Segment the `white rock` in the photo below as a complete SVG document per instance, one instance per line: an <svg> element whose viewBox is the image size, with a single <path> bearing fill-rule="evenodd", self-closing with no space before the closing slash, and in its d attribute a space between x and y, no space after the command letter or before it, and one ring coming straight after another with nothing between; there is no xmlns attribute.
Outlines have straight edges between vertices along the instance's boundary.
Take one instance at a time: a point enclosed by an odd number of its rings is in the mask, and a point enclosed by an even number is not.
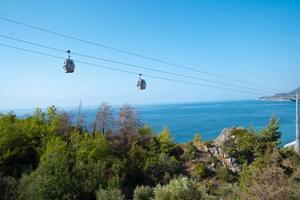
<svg viewBox="0 0 300 200"><path fill-rule="evenodd" d="M295 147L296 141L294 141L285 145L284 144L284 148L293 147Z"/></svg>

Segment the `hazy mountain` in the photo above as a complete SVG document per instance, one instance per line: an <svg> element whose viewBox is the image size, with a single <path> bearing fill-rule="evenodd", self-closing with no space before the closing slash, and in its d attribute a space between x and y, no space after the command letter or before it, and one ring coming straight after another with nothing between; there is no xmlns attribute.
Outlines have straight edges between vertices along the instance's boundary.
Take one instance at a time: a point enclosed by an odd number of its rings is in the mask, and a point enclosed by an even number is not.
<svg viewBox="0 0 300 200"><path fill-rule="evenodd" d="M286 93L278 93L272 96L264 97L259 98L259 100L264 100L279 101L286 101L288 100L293 96L297 94L300 95L300 87L298 87L298 88L290 92Z"/></svg>

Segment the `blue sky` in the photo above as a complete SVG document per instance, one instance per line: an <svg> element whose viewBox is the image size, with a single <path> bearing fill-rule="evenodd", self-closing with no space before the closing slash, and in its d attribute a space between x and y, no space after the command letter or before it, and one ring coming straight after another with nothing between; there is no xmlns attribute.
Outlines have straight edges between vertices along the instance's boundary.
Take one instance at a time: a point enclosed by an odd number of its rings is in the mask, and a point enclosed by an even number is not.
<svg viewBox="0 0 300 200"><path fill-rule="evenodd" d="M160 1L106 0L68 1L54 0L50 1L16 0L1 0L0 12L1 16L103 44L141 54L196 68L202 70L246 81L277 88L282 91L288 91L300 86L299 78L300 68L300 1L283 0L279 1L273 0L206 0L184 1L166 0ZM1 88L0 109L43 107L54 104L61 107L70 106L76 106L81 99L84 105L98 105L104 101L114 104L121 104L125 103L136 104L179 102L192 102L216 100L245 99L255 98L261 95L242 93L238 93L191 85L147 78L148 87L146 91L139 91L135 88L137 76L106 70L91 66L76 63L76 74L65 74L62 69L63 60L46 57L0 47L0 82ZM185 70L70 40L5 22L0 20L0 34L59 48L90 55L103 57L153 68L225 82L229 81ZM64 54L0 38L0 43L41 51L64 57ZM77 58L86 61L141 73L163 76L161 74L114 64L82 58ZM179 78L167 76L169 78ZM197 81L204 84L208 83Z"/></svg>

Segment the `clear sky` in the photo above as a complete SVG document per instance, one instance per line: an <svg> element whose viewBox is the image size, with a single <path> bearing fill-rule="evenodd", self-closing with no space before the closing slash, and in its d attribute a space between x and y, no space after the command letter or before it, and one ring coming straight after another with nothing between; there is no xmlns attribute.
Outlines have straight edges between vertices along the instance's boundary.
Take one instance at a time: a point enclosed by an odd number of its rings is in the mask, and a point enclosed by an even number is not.
<svg viewBox="0 0 300 200"><path fill-rule="evenodd" d="M67 1L57 0L46 1L20 0L0 0L0 16L49 29L58 32L141 54L196 68L202 70L276 88L282 91L288 91L300 86L299 76L300 70L300 1L296 0L205 0L185 1L165 0L158 1L150 0L106 0ZM91 66L76 63L76 72L72 74L65 74L62 69L63 60L46 57L0 47L0 109L43 107L54 104L61 107L66 106L76 106L81 99L84 105L98 105L104 101L114 104L121 104L125 103L138 104L181 102L192 102L216 100L245 99L255 98L261 95L231 92L203 87L147 78L147 91L140 91L136 89L137 76L106 70ZM95 56L103 57L153 68L225 82L228 81L185 70L70 40L5 22L0 20L0 34L63 49ZM145 70L139 70L126 66L82 58L77 58L86 61L132 71L138 73L163 76L165 75ZM65 57L65 54L0 38L0 43L41 51ZM178 78L171 76L165 76L169 78Z"/></svg>

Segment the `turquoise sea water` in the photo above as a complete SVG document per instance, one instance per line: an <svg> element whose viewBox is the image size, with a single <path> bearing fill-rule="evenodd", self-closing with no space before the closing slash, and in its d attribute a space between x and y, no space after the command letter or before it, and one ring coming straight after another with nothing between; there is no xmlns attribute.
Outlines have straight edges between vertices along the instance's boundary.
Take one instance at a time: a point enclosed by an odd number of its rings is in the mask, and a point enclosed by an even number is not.
<svg viewBox="0 0 300 200"><path fill-rule="evenodd" d="M216 138L222 130L223 128L235 126L252 127L257 130L266 126L270 118L273 114L280 119L280 129L282 132L282 144L285 144L294 140L295 136L295 103L291 102L251 101L234 101L230 102L218 102L202 103L180 104L159 105L147 106L141 106L137 108L144 122L151 125L155 131L161 130L163 126L168 126L173 134L177 142L185 142L191 140L196 132L200 132L203 139L207 140Z"/></svg>
<svg viewBox="0 0 300 200"><path fill-rule="evenodd" d="M216 138L223 128L235 126L252 127L257 130L267 125L269 118L274 114L279 118L282 132L282 144L285 144L294 140L295 136L295 103L291 102L256 101L238 101L216 102L199 103L169 104L135 106L141 118L143 123L150 125L154 131L158 132L165 126L169 127L176 141L181 142L191 141L195 133L200 132L203 139L207 140ZM83 108L83 114L88 122L90 122L94 119L96 112L96 108ZM33 111L28 110L22 111L14 111L20 116ZM117 111L117 107L113 108Z"/></svg>

